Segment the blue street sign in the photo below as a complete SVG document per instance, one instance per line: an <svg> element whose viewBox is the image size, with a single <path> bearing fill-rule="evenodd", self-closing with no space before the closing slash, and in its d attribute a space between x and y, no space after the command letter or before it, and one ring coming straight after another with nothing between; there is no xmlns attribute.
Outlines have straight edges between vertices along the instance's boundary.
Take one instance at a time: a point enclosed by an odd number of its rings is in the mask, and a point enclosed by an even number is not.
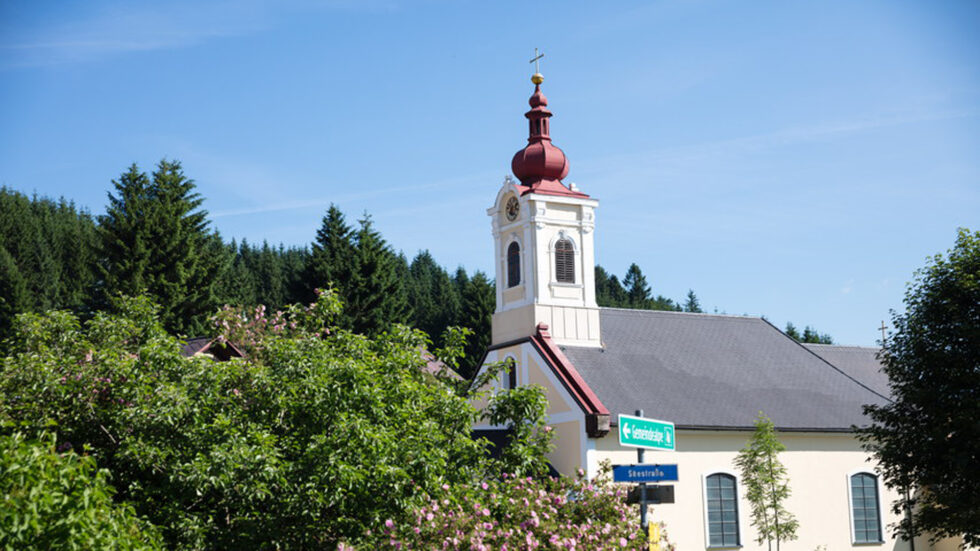
<svg viewBox="0 0 980 551"><path fill-rule="evenodd" d="M640 465L613 465L613 480L616 482L633 482L637 483L644 482L678 481L678 466L675 464L644 464Z"/></svg>

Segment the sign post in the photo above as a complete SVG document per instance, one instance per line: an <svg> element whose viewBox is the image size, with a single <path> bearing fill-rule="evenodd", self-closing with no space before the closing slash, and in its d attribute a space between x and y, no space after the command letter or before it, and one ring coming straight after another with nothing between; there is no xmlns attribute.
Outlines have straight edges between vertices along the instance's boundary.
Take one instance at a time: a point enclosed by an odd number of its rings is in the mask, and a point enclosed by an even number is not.
<svg viewBox="0 0 980 551"><path fill-rule="evenodd" d="M643 418L643 410L636 410L635 416L620 414L618 418L619 440L621 446L637 447L637 461L640 467L644 462L644 449L651 449L669 451L675 451L675 444L674 423ZM648 534L649 526L647 515L647 495L646 478L640 477L639 487L640 501L640 519L642 531ZM673 479L676 480L676 465L674 465Z"/></svg>
<svg viewBox="0 0 980 551"><path fill-rule="evenodd" d="M620 414L618 418L620 445L630 447L644 448L667 451L675 451L675 445L674 424L669 422L643 418L640 414L643 410L637 410L638 416L632 416Z"/></svg>

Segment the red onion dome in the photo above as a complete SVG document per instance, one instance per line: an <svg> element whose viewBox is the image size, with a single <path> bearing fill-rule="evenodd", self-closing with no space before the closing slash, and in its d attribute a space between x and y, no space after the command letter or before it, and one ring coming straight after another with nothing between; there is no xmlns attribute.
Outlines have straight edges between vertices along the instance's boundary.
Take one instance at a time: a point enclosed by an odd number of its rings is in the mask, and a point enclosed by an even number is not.
<svg viewBox="0 0 980 551"><path fill-rule="evenodd" d="M569 173L569 167L567 159L562 151L551 143L549 124L549 118L553 115L547 108L547 99L540 90L540 82L535 82L535 90L529 101L531 108L525 115L529 122L529 132L528 145L516 153L512 161L512 170L514 174L524 185L531 186L535 183L543 180L548 181L560 181Z"/></svg>

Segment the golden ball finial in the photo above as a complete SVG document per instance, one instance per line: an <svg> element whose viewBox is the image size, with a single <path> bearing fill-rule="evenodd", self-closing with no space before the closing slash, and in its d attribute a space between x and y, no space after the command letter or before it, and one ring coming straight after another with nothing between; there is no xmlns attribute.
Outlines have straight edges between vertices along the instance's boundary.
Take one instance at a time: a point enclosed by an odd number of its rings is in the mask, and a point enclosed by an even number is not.
<svg viewBox="0 0 980 551"><path fill-rule="evenodd" d="M531 80L535 85L539 85L543 82L544 78L542 74L538 73L536 73L532 75Z"/></svg>

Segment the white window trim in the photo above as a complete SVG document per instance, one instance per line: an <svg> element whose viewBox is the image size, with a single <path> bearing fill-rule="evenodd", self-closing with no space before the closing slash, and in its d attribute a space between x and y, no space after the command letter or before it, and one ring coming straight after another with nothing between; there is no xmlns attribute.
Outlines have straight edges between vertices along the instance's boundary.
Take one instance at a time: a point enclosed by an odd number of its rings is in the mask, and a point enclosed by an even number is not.
<svg viewBox="0 0 980 551"><path fill-rule="evenodd" d="M513 289L524 285L526 280L526 275L525 249L522 240L517 232L511 232L503 244L503 248L501 252L501 256L502 268L501 273L505 285L501 287L505 291L509 289ZM518 285L510 287L506 286L507 278L509 274L508 255L509 248L512 243L517 243L519 255L520 280Z"/></svg>
<svg viewBox="0 0 980 551"><path fill-rule="evenodd" d="M740 499L741 494L740 487L740 477L737 473L727 469L717 469L706 472L702 474L702 499L703 521L704 541L706 549L738 549L742 547L741 541L743 536L743 508ZM735 481L735 498L737 513L736 517L737 527L737 544L729 546L710 546L710 531L708 517L707 477L718 474L723 474L733 477Z"/></svg>
<svg viewBox="0 0 980 551"><path fill-rule="evenodd" d="M580 247L576 240L564 230L560 230L550 241L548 249L549 263L551 270L549 281L551 286L559 286L582 287L583 275L581 265L582 264ZM556 247L557 242L563 239L571 243L573 251L573 274L575 278L575 282L557 282Z"/></svg>
<svg viewBox="0 0 980 551"><path fill-rule="evenodd" d="M882 486L881 485L881 475L862 467L862 469L854 469L845 475L845 479L847 490L847 502L848 516L850 528L850 539L853 545L861 546L878 545L884 544L884 528L883 524L884 518ZM863 542L856 541L856 531L854 519L854 514L851 478L858 474L866 474L874 476L877 495L878 505L878 532L880 537L879 541Z"/></svg>

